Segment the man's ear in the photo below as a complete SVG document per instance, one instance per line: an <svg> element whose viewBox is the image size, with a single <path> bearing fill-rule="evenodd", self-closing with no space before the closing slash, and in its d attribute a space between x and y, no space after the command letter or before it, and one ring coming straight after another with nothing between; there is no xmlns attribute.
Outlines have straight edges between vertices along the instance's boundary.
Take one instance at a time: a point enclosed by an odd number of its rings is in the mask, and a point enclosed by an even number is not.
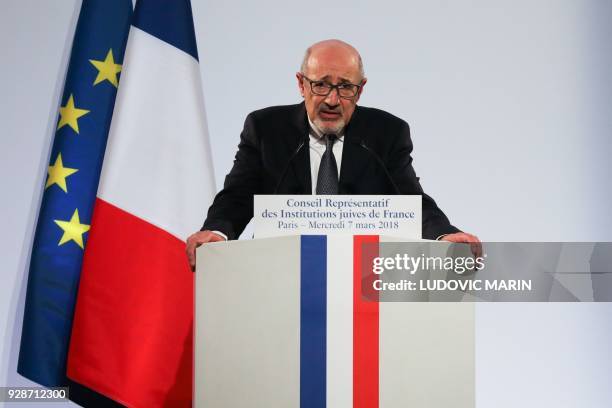
<svg viewBox="0 0 612 408"><path fill-rule="evenodd" d="M302 78L302 74L299 72L297 72L296 75L297 80L300 93L303 98L304 96L304 86Z"/></svg>
<svg viewBox="0 0 612 408"><path fill-rule="evenodd" d="M363 78L362 82L361 80L361 85L360 87L356 98L355 101L356 102L358 101L362 93L364 88L367 81L367 78Z"/></svg>

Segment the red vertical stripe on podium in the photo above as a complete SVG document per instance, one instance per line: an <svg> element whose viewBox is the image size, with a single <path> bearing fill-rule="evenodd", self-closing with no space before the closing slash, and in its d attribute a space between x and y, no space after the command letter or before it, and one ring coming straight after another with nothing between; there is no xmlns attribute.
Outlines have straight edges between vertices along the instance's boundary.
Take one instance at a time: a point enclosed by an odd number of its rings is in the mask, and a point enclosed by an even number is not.
<svg viewBox="0 0 612 408"><path fill-rule="evenodd" d="M379 404L379 309L378 298L369 290L375 277L371 272L372 259L378 256L379 236L354 236L354 260L353 267L354 271L353 322L353 408L378 408ZM363 296L362 287L366 290L367 298Z"/></svg>

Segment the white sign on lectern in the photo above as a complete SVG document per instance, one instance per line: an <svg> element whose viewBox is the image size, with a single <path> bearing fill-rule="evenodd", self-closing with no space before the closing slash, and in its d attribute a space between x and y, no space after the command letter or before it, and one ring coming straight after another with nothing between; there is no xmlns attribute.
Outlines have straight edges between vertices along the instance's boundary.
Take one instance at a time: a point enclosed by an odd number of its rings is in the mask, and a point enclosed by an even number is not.
<svg viewBox="0 0 612 408"><path fill-rule="evenodd" d="M261 238L292 235L324 235L347 234L357 235L368 234L412 238L421 238L422 212L422 198L418 195L256 195L254 199L254 238Z"/></svg>

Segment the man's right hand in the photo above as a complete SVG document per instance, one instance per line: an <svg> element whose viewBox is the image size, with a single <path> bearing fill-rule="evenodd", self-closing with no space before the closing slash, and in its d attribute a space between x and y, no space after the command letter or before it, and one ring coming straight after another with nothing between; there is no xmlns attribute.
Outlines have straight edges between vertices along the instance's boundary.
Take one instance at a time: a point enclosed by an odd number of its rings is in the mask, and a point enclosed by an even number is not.
<svg viewBox="0 0 612 408"><path fill-rule="evenodd" d="M195 269L196 257L195 249L205 243L212 242L225 241L225 238L211 231L206 230L204 231L200 231L193 234L187 239L186 244L186 252L192 271L196 270Z"/></svg>

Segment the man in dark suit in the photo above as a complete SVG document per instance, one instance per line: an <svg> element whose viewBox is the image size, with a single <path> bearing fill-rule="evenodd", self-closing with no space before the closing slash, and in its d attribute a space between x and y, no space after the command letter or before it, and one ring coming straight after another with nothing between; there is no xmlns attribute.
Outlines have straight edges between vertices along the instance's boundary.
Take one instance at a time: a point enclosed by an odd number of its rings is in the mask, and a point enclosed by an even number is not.
<svg viewBox="0 0 612 408"><path fill-rule="evenodd" d="M424 194L412 165L412 146L408 123L379 109L360 107L356 105L367 81L359 53L350 45L338 40L326 40L313 45L307 51L300 71L296 75L300 92L305 101L301 104L266 108L249 114L245 122L233 167L225 180L224 188L217 195L210 209L202 230L188 237L186 249L191 265L195 265L195 248L204 243L237 238L253 216L253 194L421 194L423 199L423 238L478 244L478 237L460 231L452 225L430 196Z"/></svg>

